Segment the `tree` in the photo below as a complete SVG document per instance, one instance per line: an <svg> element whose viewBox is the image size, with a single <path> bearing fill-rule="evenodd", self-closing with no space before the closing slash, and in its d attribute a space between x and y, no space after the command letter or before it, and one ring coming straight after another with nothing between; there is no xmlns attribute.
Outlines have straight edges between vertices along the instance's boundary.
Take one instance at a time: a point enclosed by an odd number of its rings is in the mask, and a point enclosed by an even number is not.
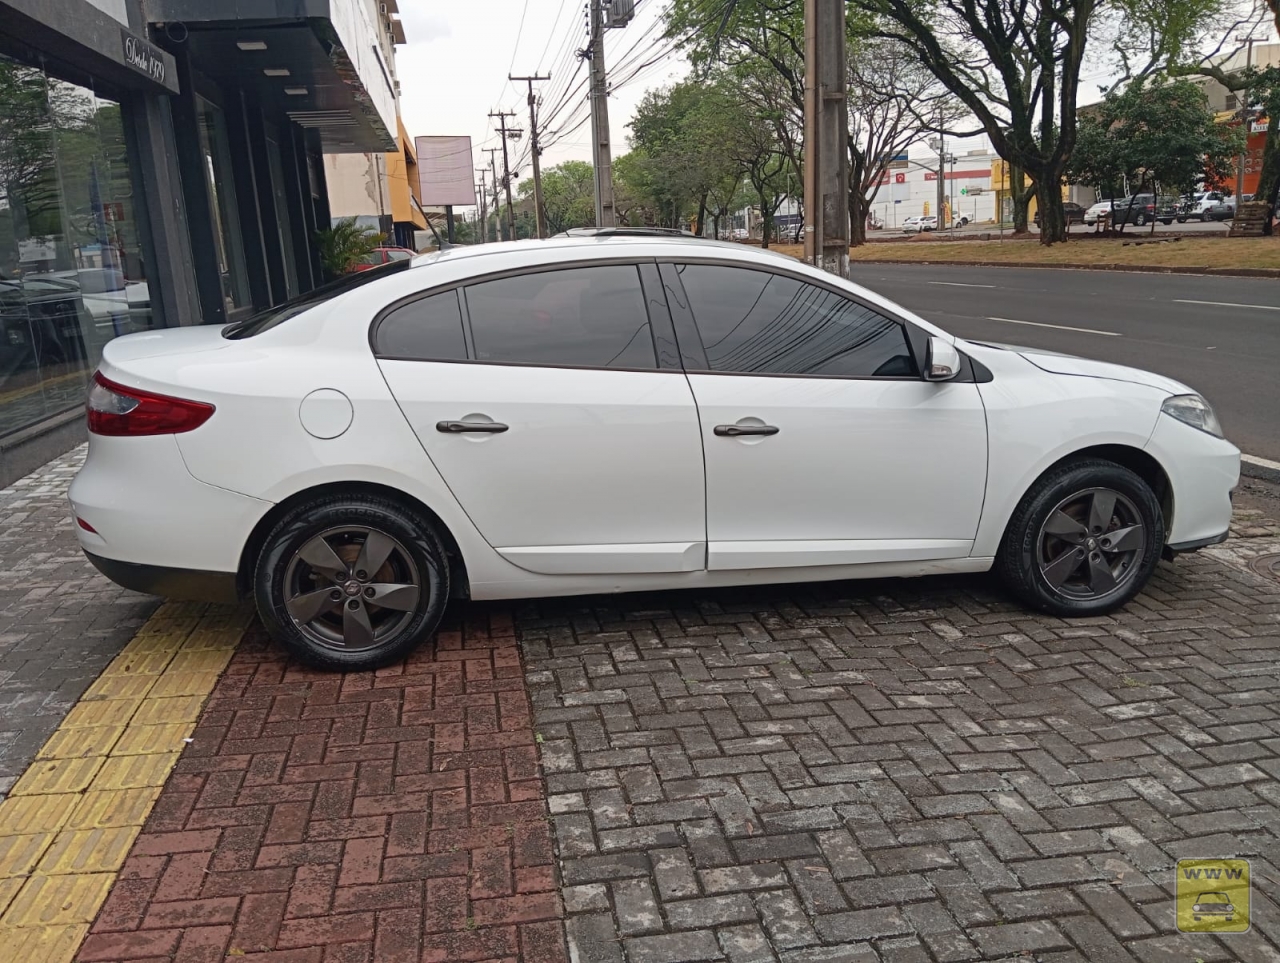
<svg viewBox="0 0 1280 963"><path fill-rule="evenodd" d="M359 226L355 217L339 219L329 228L315 231L315 239L322 266L327 276L332 279L352 271L359 261L384 242L385 236L372 228Z"/></svg>
<svg viewBox="0 0 1280 963"><path fill-rule="evenodd" d="M1216 124L1203 90L1188 80L1135 81L1081 117L1079 139L1066 172L1079 182L1109 190L1125 178L1136 187L1134 194L1161 191L1190 193L1205 182L1212 187L1224 182L1245 137L1240 129Z"/></svg>
<svg viewBox="0 0 1280 963"><path fill-rule="evenodd" d="M549 234L555 234L573 228L595 225L594 188L594 172L591 164L583 161L566 161L542 172L543 199ZM533 195L533 183L531 179L522 181L519 187L519 197L530 202ZM517 218L517 237L527 236L522 229L525 225ZM531 209L528 214L532 218Z"/></svg>
<svg viewBox="0 0 1280 963"><path fill-rule="evenodd" d="M1044 0L1033 4L1023 0L851 0L851 5L871 18L871 34L901 43L966 107L1009 167L1029 177L1041 212L1041 241L1049 245L1066 237L1061 184L1077 138L1077 92L1090 36L1105 28L1113 37L1142 35L1158 38L1140 49L1148 50L1147 62L1127 65L1128 73L1145 74L1156 64L1180 54L1210 19L1232 0ZM1024 205L1026 198L1016 190L1015 202Z"/></svg>

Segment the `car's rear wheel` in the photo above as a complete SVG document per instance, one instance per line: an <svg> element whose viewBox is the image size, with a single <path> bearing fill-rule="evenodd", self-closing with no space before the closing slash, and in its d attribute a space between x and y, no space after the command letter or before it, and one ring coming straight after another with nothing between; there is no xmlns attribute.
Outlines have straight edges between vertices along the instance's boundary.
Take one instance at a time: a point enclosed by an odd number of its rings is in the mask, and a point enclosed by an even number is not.
<svg viewBox="0 0 1280 963"><path fill-rule="evenodd" d="M1026 494L1009 523L997 558L996 569L1010 589L1031 606L1062 616L1085 616L1103 614L1124 605L1146 584L1157 565L1165 539L1165 526L1161 506L1150 486L1136 473L1115 463L1098 459L1084 459L1064 464L1041 477Z"/></svg>
<svg viewBox="0 0 1280 963"><path fill-rule="evenodd" d="M1145 214L1139 213L1134 217L1134 223L1136 227L1143 227L1147 222Z"/></svg>
<svg viewBox="0 0 1280 963"><path fill-rule="evenodd" d="M400 660L434 632L443 614L449 594L449 567L443 546L431 523L392 500L366 495L334 495L294 508L277 523L266 539L257 564L254 581L255 599L261 617L270 634L294 656L315 667L343 670L372 669Z"/></svg>

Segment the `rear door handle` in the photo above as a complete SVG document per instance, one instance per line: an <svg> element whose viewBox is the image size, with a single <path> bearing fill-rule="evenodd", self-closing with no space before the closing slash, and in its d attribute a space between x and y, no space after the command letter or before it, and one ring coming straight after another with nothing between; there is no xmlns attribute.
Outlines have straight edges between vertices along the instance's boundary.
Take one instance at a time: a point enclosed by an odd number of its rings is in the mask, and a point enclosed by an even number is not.
<svg viewBox="0 0 1280 963"><path fill-rule="evenodd" d="M774 426L766 425L738 425L719 425L714 427L713 432L716 436L727 437L756 436L770 436L779 433L780 429Z"/></svg>
<svg viewBox="0 0 1280 963"><path fill-rule="evenodd" d="M502 423L490 422L441 421L436 424L437 431L444 433L486 433L493 434L506 432L510 426Z"/></svg>

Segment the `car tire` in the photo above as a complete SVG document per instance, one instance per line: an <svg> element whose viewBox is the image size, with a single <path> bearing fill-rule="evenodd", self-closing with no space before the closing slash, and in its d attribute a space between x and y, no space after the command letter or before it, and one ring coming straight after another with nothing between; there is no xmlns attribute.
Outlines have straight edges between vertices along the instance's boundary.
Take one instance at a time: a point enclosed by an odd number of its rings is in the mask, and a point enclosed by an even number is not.
<svg viewBox="0 0 1280 963"><path fill-rule="evenodd" d="M1143 227L1147 223L1145 214L1140 213L1135 216L1133 222L1136 227Z"/></svg>
<svg viewBox="0 0 1280 963"><path fill-rule="evenodd" d="M257 610L270 635L294 657L314 667L333 670L369 670L397 662L434 633L444 613L450 590L450 569L443 543L431 522L392 499L377 496L336 494L293 508L281 518L266 537L255 568L253 586Z"/></svg>
<svg viewBox="0 0 1280 963"><path fill-rule="evenodd" d="M1170 226L1173 222L1173 219L1161 219L1161 223L1166 226Z"/></svg>
<svg viewBox="0 0 1280 963"><path fill-rule="evenodd" d="M1121 607L1144 587L1159 561L1165 540L1165 523L1159 501L1149 485L1132 470L1103 459L1079 459L1062 464L1041 476L1025 495L1009 521L994 568L1010 591L1030 606L1060 616L1099 616ZM1110 532L1122 533L1118 542L1110 541Z"/></svg>

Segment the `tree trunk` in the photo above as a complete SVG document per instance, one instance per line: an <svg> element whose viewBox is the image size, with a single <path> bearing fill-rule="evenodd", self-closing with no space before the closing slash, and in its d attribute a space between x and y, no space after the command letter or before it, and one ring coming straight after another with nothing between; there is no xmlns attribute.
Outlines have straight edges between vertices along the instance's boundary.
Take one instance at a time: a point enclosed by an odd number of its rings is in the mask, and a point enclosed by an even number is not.
<svg viewBox="0 0 1280 963"><path fill-rule="evenodd" d="M758 198L759 198L762 217L762 236L761 247L766 250L769 246L770 238L773 228L773 213L763 189L757 187Z"/></svg>
<svg viewBox="0 0 1280 963"><path fill-rule="evenodd" d="M859 246L866 243L866 225L870 204L860 191L851 190L849 199L850 219L850 246Z"/></svg>
<svg viewBox="0 0 1280 963"><path fill-rule="evenodd" d="M1280 198L1280 87L1271 90L1265 105L1270 122L1264 144L1262 162L1257 189L1255 193L1255 200L1265 200L1270 204L1269 210L1274 213L1277 203ZM1263 234L1269 237L1273 234L1273 218L1269 217L1264 221ZM1280 23L1280 7L1276 7L1277 11L1277 19Z"/></svg>
<svg viewBox="0 0 1280 963"><path fill-rule="evenodd" d="M1036 192L1040 222L1040 244L1049 245L1067 240L1067 226L1059 176L1047 176L1037 182Z"/></svg>
<svg viewBox="0 0 1280 963"><path fill-rule="evenodd" d="M707 193L703 192L700 197L699 202L698 214L696 219L694 233L701 237L703 235L705 216L707 209Z"/></svg>
<svg viewBox="0 0 1280 963"><path fill-rule="evenodd" d="M1029 232L1029 215L1028 210L1030 196L1026 190L1025 173L1022 168L1010 162L1009 171L1010 195L1013 208L1013 234L1024 234Z"/></svg>

